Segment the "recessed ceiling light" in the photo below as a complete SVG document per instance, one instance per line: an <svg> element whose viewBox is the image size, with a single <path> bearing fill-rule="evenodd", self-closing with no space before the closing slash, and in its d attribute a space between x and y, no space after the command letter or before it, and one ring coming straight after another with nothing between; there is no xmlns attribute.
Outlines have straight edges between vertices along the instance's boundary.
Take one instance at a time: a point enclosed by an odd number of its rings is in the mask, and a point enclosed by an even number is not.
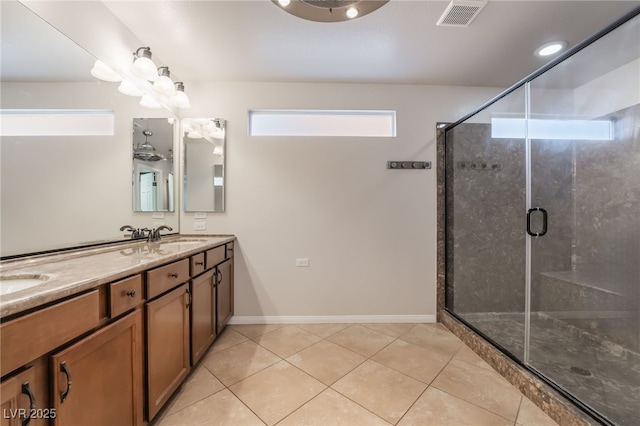
<svg viewBox="0 0 640 426"><path fill-rule="evenodd" d="M539 57L544 57L553 55L559 52L565 48L569 44L565 41L556 41L548 43L541 46L535 51L535 55Z"/></svg>
<svg viewBox="0 0 640 426"><path fill-rule="evenodd" d="M346 12L346 16L350 19L352 19L358 16L358 9L354 7L350 7Z"/></svg>

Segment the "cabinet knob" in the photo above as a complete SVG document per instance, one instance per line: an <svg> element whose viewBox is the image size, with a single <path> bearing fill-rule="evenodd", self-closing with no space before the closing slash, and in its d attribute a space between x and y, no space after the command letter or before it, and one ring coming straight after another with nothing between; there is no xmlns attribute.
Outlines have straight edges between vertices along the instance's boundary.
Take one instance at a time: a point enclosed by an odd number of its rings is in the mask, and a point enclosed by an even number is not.
<svg viewBox="0 0 640 426"><path fill-rule="evenodd" d="M134 290L130 290L126 292L126 295L132 298L135 297L136 293L136 291Z"/></svg>
<svg viewBox="0 0 640 426"><path fill-rule="evenodd" d="M203 261L199 261L194 263L197 265L202 266L204 265L204 262Z"/></svg>
<svg viewBox="0 0 640 426"><path fill-rule="evenodd" d="M169 274L170 277L176 279L178 278L178 273L173 273Z"/></svg>

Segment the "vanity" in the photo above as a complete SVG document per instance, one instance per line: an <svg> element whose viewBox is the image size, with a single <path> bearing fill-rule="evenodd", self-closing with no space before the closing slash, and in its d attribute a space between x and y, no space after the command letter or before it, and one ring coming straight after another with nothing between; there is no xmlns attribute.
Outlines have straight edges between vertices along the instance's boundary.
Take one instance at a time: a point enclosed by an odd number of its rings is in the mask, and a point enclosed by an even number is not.
<svg viewBox="0 0 640 426"><path fill-rule="evenodd" d="M28 285L5 293L0 298L0 335L1 405L0 420L2 425L141 425L152 421L221 332L233 314L234 283L233 270L235 236L167 236L158 242L132 242L24 258L0 263L0 274L8 284L28 280Z"/></svg>

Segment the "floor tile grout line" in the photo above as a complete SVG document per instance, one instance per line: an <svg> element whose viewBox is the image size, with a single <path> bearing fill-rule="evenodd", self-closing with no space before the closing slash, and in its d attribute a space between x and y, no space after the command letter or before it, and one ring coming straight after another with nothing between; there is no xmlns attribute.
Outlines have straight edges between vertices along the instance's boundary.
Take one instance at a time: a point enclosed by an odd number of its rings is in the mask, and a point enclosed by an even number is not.
<svg viewBox="0 0 640 426"><path fill-rule="evenodd" d="M441 388L436 385L429 386L435 389L459 400L467 403L476 407L506 420L510 421L512 420L485 407L483 407L471 401L469 401L461 397L451 393ZM513 421L517 424L517 414Z"/></svg>

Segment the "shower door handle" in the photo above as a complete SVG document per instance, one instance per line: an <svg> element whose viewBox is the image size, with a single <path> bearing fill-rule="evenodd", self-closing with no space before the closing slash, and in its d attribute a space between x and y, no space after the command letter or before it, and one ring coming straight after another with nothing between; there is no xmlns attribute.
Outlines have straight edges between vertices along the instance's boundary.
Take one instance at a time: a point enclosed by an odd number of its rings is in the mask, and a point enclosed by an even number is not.
<svg viewBox="0 0 640 426"><path fill-rule="evenodd" d="M535 207L527 210L527 233L531 236L535 237L539 237L545 235L547 231L547 211L543 208L539 207ZM542 214L542 230L537 233L531 232L531 214L536 211L540 211Z"/></svg>

